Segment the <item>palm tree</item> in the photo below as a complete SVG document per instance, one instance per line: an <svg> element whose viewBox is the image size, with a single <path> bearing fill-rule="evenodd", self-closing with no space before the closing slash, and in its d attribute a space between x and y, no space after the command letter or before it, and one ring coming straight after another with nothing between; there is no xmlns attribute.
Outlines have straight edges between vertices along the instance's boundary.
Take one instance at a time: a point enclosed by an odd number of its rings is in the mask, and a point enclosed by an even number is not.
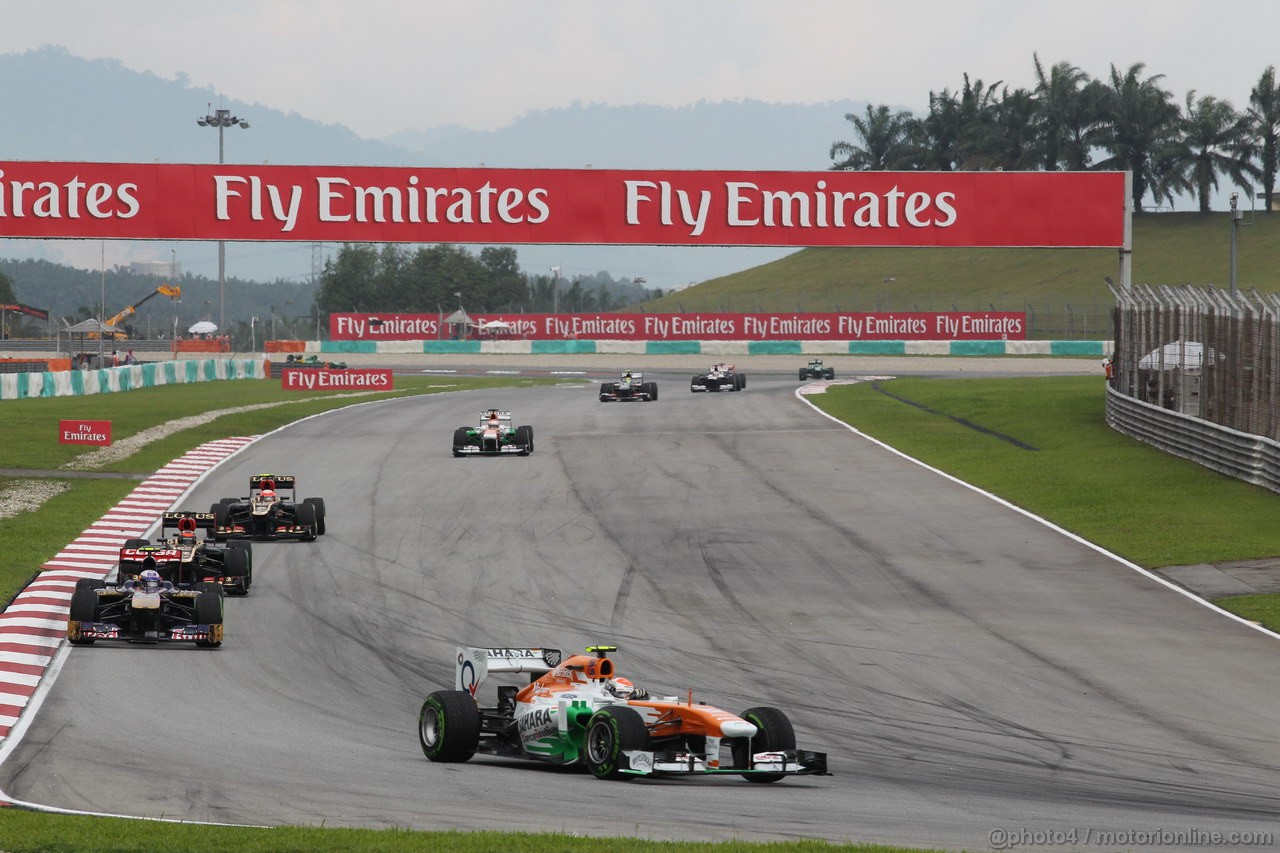
<svg viewBox="0 0 1280 853"><path fill-rule="evenodd" d="M1025 89L1018 89L1011 92L1006 88L992 110L988 134L983 141L982 159L984 168L1018 171L1035 169L1042 160L1043 139L1037 128L1037 104L1031 92Z"/></svg>
<svg viewBox="0 0 1280 853"><path fill-rule="evenodd" d="M850 113L844 117L852 124L858 139L856 143L837 141L831 147L829 156L835 161L839 156L845 158L831 165L832 170L886 171L902 167L903 160L908 154L906 149L908 125L911 120L910 113L903 111L893 113L887 105L873 107L867 104L865 117Z"/></svg>
<svg viewBox="0 0 1280 853"><path fill-rule="evenodd" d="M1210 96L1197 98L1195 90L1190 90L1186 97L1181 143L1173 148L1171 170L1181 176L1180 188L1194 192L1198 199L1200 213L1209 213L1210 193L1219 187L1218 174L1227 174L1237 185L1250 186L1260 171L1253 163L1253 141L1249 133L1247 119L1235 111L1230 102Z"/></svg>
<svg viewBox="0 0 1280 853"><path fill-rule="evenodd" d="M1250 96L1250 107L1247 113L1248 121L1255 140L1261 142L1260 150L1261 166L1260 171L1266 203L1264 208L1268 214L1272 211L1272 201L1280 155L1280 90L1277 86L1274 66L1268 66Z"/></svg>
<svg viewBox="0 0 1280 853"><path fill-rule="evenodd" d="M1139 77L1146 67L1143 63L1135 63L1122 76L1113 64L1104 115L1108 135L1101 144L1111 155L1098 164L1096 168L1129 171L1133 174L1132 200L1135 212L1142 213L1142 201L1148 191L1161 192L1170 185L1168 149L1178 142L1181 116L1179 108L1170 92L1159 87L1163 75L1154 75L1144 80Z"/></svg>
<svg viewBox="0 0 1280 853"><path fill-rule="evenodd" d="M1091 149L1099 145L1098 130L1102 121L1102 105L1105 99L1105 87L1089 78L1085 72L1065 61L1056 64L1046 73L1037 55L1033 54L1036 79L1035 97L1038 107L1041 165L1047 172L1061 168L1079 171L1089 167Z"/></svg>

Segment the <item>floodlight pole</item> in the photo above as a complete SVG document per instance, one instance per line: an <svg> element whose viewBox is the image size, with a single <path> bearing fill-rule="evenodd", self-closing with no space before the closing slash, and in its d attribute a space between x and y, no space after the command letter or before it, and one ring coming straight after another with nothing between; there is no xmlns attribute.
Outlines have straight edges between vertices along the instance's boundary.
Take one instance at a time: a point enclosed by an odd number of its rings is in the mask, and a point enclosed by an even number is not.
<svg viewBox="0 0 1280 853"><path fill-rule="evenodd" d="M218 131L219 143L219 157L218 161L221 166L224 162L224 129L230 127L239 127L247 130L250 126L248 122L232 115L229 109L218 109L197 120L197 124L202 127L216 127ZM219 297L219 331L225 336L225 242L221 239L218 243Z"/></svg>

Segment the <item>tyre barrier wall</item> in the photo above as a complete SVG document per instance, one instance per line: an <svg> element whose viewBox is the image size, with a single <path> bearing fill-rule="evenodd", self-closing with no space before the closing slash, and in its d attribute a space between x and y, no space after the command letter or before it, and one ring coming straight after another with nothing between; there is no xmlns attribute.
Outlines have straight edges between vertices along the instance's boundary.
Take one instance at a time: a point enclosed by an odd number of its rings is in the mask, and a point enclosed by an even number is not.
<svg viewBox="0 0 1280 853"><path fill-rule="evenodd" d="M1029 341L1025 340L961 341L660 341L586 340L435 340L361 341L320 341L270 342L276 351L301 352L320 354L496 354L532 355L609 354L738 356L761 355L845 355L1024 356L1033 355L1102 357L1111 354L1113 341Z"/></svg>
<svg viewBox="0 0 1280 853"><path fill-rule="evenodd" d="M1113 429L1166 452L1189 460L1220 473L1280 493L1280 443L1266 437L1245 433L1205 420L1135 399L1108 387L1106 401L1106 421Z"/></svg>
<svg viewBox="0 0 1280 853"><path fill-rule="evenodd" d="M155 362L95 370L74 370L0 375L0 400L42 397L78 396L119 392L162 385L237 379L266 378L265 360L261 358L243 359L204 359Z"/></svg>

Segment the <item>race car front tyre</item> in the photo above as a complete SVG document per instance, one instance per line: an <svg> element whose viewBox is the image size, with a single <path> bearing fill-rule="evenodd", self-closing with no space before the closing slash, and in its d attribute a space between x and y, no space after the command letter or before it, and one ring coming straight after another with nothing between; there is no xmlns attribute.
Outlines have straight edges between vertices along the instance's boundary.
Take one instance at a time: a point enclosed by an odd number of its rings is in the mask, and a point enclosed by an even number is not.
<svg viewBox="0 0 1280 853"><path fill-rule="evenodd" d="M798 377L799 381L804 381L809 378L806 369L799 369L798 373Z"/></svg>
<svg viewBox="0 0 1280 853"><path fill-rule="evenodd" d="M461 427L455 430L453 441L453 456L460 457L464 455L463 450L467 443L469 430L465 427Z"/></svg>
<svg viewBox="0 0 1280 853"><path fill-rule="evenodd" d="M533 452L533 441L531 428L527 426L520 426L516 428L515 439L515 444L521 448L520 455L528 455Z"/></svg>
<svg viewBox="0 0 1280 853"><path fill-rule="evenodd" d="M419 719L419 739L424 754L430 761L450 763L467 761L475 754L478 744L481 725L480 712L471 694L465 691L447 690L432 692L423 703Z"/></svg>
<svg viewBox="0 0 1280 853"><path fill-rule="evenodd" d="M304 503L312 504L316 507L317 535L324 535L326 531L326 510L323 498L304 498Z"/></svg>
<svg viewBox="0 0 1280 853"><path fill-rule="evenodd" d="M630 780L634 775L623 772L628 763L624 753L627 749L647 751L651 748L649 734L643 719L637 711L627 706L610 706L597 711L588 722L585 738L584 761L596 778L612 780Z"/></svg>
<svg viewBox="0 0 1280 853"><path fill-rule="evenodd" d="M733 739L731 747L735 769L748 769L753 755L763 752L793 750L797 747L794 730L789 718L779 709L767 707L755 707L743 712L738 716L757 727L757 734L748 740L744 738ZM743 773L744 778L754 783L770 783L786 778L784 773Z"/></svg>
<svg viewBox="0 0 1280 853"><path fill-rule="evenodd" d="M306 528L308 532L303 535L304 541L313 541L317 538L318 532L318 528L316 507L312 504L306 503L296 505L296 523L300 526Z"/></svg>
<svg viewBox="0 0 1280 853"><path fill-rule="evenodd" d="M246 549L238 548L228 548L224 555L223 576L227 578L236 579L233 586L225 589L229 594L239 596L247 595L251 584L250 552Z"/></svg>
<svg viewBox="0 0 1280 853"><path fill-rule="evenodd" d="M739 390L744 390L747 385L747 378L745 374L734 374L737 378Z"/></svg>
<svg viewBox="0 0 1280 853"><path fill-rule="evenodd" d="M105 580L88 578L81 578L76 581L75 590L88 589L93 590L105 588Z"/></svg>
<svg viewBox="0 0 1280 853"><path fill-rule="evenodd" d="M81 586L77 581L77 586L73 593L68 616L69 620L83 623L96 621L98 596L94 588L90 586ZM88 638L68 639L74 645L90 645L94 643L94 639Z"/></svg>
<svg viewBox="0 0 1280 853"><path fill-rule="evenodd" d="M601 383L599 396L600 402L606 402L610 400L609 383Z"/></svg>
<svg viewBox="0 0 1280 853"><path fill-rule="evenodd" d="M658 390L656 382L649 382L644 384L646 384L649 396L648 397L648 401L656 401L658 398Z"/></svg>
<svg viewBox="0 0 1280 853"><path fill-rule="evenodd" d="M701 382L701 377L694 376L691 381L691 386L690 388L691 392L695 392L706 391L705 387L698 387Z"/></svg>
<svg viewBox="0 0 1280 853"><path fill-rule="evenodd" d="M215 526L219 528L226 526L228 523L230 515L229 505L225 503L220 503L212 506L211 510L214 516Z"/></svg>
<svg viewBox="0 0 1280 853"><path fill-rule="evenodd" d="M149 539L143 538L133 538L125 540L125 541L122 547L125 549L135 549L139 547L145 547L151 544Z"/></svg>
<svg viewBox="0 0 1280 853"><path fill-rule="evenodd" d="M222 627L223 621L223 590L219 584L212 582L202 582L196 585L197 594L194 605L194 619L196 624ZM196 646L204 648L215 648L221 645L221 640L196 640Z"/></svg>

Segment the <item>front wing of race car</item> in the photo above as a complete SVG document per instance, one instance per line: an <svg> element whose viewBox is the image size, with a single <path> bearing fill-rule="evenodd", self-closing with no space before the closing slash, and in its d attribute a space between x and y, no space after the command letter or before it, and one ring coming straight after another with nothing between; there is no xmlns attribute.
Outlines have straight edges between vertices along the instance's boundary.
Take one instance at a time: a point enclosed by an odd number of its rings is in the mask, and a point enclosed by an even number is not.
<svg viewBox="0 0 1280 853"><path fill-rule="evenodd" d="M623 750L629 765L621 771L631 775L681 775L704 774L739 775L763 774L810 775L831 775L827 768L827 754L808 750L787 750L756 753L751 758L750 766L746 768L722 766L718 761L711 760L707 754L672 751Z"/></svg>
<svg viewBox="0 0 1280 853"><path fill-rule="evenodd" d="M161 631L149 631L142 634L132 633L122 629L118 624L103 622L86 622L68 621L67 639L76 640L115 640L139 642L203 642L222 643L224 625L220 624L199 624L175 625Z"/></svg>
<svg viewBox="0 0 1280 853"><path fill-rule="evenodd" d="M494 449L485 449L478 445L474 444L463 445L454 447L454 454L459 456L466 455L499 455L506 454L527 455L527 445L509 444L500 444Z"/></svg>
<svg viewBox="0 0 1280 853"><path fill-rule="evenodd" d="M314 532L311 527L298 524L296 520L283 514L273 514L269 516L253 516L247 512L230 517L225 525L213 527L213 536L214 540L243 539L252 539L261 540L294 538L308 540L314 538Z"/></svg>

